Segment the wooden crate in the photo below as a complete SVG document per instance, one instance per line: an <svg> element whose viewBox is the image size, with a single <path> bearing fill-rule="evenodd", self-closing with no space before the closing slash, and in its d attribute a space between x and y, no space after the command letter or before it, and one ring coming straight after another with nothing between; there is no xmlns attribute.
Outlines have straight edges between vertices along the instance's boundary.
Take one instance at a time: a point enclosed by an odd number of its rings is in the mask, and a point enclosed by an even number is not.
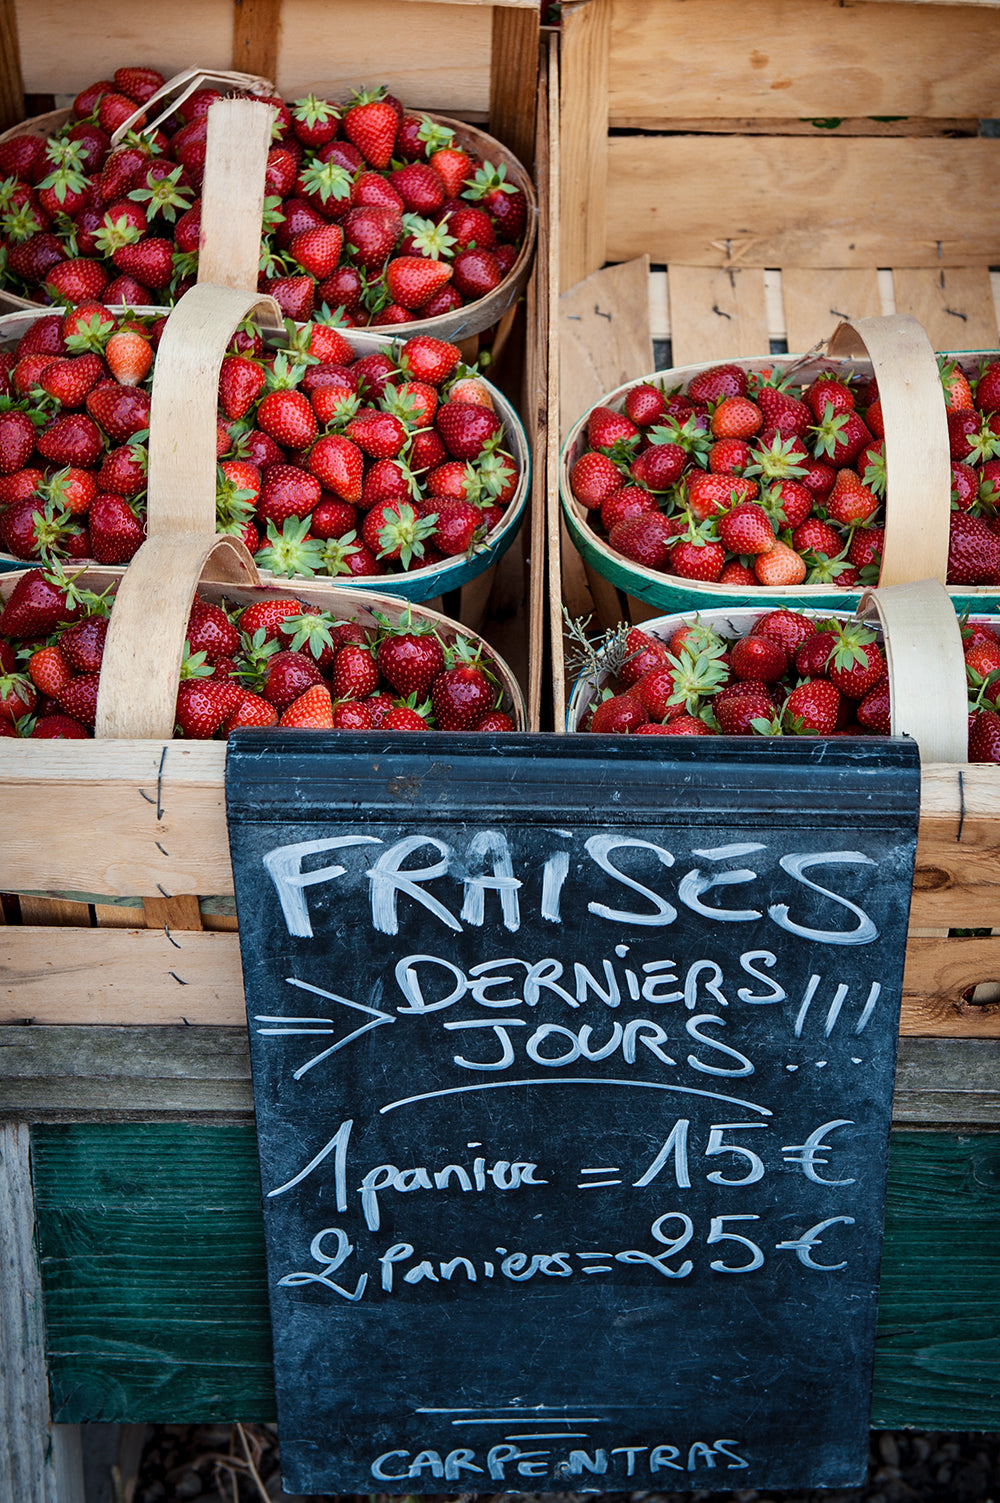
<svg viewBox="0 0 1000 1503"><path fill-rule="evenodd" d="M653 337L670 337L669 365L742 356L808 350L843 318L908 311L920 319L937 349L996 348L1000 341L989 266L1000 264L1000 207L990 187L1000 170L1000 140L978 135L979 121L998 112L1000 11L991 6L768 0L750 13L728 0L588 0L564 9L558 139L550 154L558 161L560 297L552 289L550 363L558 372L561 433L604 393L653 369ZM904 1036L1000 1038L1000 1008L984 985L1000 981L1000 767L955 764L925 767L902 1021ZM555 728L565 725L566 689L561 612L607 620L651 616L583 566L559 521L559 444L552 435L548 456L550 612Z"/></svg>
<svg viewBox="0 0 1000 1503"><path fill-rule="evenodd" d="M672 364L768 353L768 298L780 291L788 349L803 351L828 334L836 319L895 311L915 313L940 349L994 348L998 333L988 269L1000 259L1000 206L992 189L1000 162L1000 141L977 134L980 120L996 115L1000 14L990 5L837 4L835 0L765 0L750 13L732 0L589 0L566 9L562 60L562 285L565 290L605 264L647 254L668 270Z"/></svg>
<svg viewBox="0 0 1000 1503"><path fill-rule="evenodd" d="M537 0L442 0L442 4L413 0L178 0L172 7L144 12L139 26L128 0L103 0L84 9L68 0L5 0L0 10L0 125L5 126L47 107L48 99L65 104L84 86L128 62L156 66L168 77L192 64L259 74L274 80L283 97L294 98L311 91L337 98L359 85L385 83L407 104L489 122L490 130L528 166L532 153L539 24ZM25 111L24 94L32 100L32 110Z"/></svg>

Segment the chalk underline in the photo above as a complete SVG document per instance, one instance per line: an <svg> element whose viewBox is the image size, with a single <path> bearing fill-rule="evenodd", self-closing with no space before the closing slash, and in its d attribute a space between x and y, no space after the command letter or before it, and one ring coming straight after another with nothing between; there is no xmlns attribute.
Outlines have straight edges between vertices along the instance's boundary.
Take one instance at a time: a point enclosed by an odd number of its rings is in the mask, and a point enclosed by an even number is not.
<svg viewBox="0 0 1000 1503"><path fill-rule="evenodd" d="M383 1105L379 1110L380 1114L385 1114L400 1107L452 1095L525 1086L551 1086L575 1084L590 1086L615 1086L656 1090L697 1096L745 1108L765 1116L772 1116L771 1110L752 1102L720 1093L664 1083L611 1078L575 1077L552 1077L482 1082L418 1094Z"/></svg>

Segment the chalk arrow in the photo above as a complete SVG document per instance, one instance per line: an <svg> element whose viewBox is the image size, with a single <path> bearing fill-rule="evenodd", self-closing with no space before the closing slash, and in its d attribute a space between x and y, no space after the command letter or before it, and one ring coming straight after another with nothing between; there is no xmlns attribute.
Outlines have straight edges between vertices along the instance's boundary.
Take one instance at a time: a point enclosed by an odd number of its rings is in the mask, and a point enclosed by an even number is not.
<svg viewBox="0 0 1000 1503"><path fill-rule="evenodd" d="M313 1057L293 1072L293 1079L298 1080L313 1067L366 1033L384 1024L396 1022L394 1016L368 1005L338 995L296 978L286 978L286 983L336 1003L369 1015L370 1020ZM256 1028L260 1036L329 1035L335 1034L337 1030L333 1017L285 1017L255 1014L254 1021L259 1024L273 1024L281 1026Z"/></svg>

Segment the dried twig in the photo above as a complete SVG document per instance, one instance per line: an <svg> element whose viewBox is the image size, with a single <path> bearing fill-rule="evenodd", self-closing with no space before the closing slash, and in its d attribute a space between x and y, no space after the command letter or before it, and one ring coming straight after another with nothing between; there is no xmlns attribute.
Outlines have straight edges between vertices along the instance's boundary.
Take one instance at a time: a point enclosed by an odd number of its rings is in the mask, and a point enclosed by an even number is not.
<svg viewBox="0 0 1000 1503"><path fill-rule="evenodd" d="M245 1453L248 1468L261 1498L266 1503L272 1503L264 1487L253 1459L245 1430L241 1422L236 1422L236 1429Z"/></svg>

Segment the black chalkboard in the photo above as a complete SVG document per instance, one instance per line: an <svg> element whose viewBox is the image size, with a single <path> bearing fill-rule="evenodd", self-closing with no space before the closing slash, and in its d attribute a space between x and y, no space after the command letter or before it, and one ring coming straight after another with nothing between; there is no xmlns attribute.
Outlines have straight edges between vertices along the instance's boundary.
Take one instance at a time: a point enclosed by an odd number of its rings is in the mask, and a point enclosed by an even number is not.
<svg viewBox="0 0 1000 1503"><path fill-rule="evenodd" d="M901 980L918 816L919 770L914 745L900 741L760 739L654 745L642 739L236 732L228 745L227 796L252 1053L285 1487L300 1493L735 1489L853 1485L864 1476L885 1169Z"/></svg>

